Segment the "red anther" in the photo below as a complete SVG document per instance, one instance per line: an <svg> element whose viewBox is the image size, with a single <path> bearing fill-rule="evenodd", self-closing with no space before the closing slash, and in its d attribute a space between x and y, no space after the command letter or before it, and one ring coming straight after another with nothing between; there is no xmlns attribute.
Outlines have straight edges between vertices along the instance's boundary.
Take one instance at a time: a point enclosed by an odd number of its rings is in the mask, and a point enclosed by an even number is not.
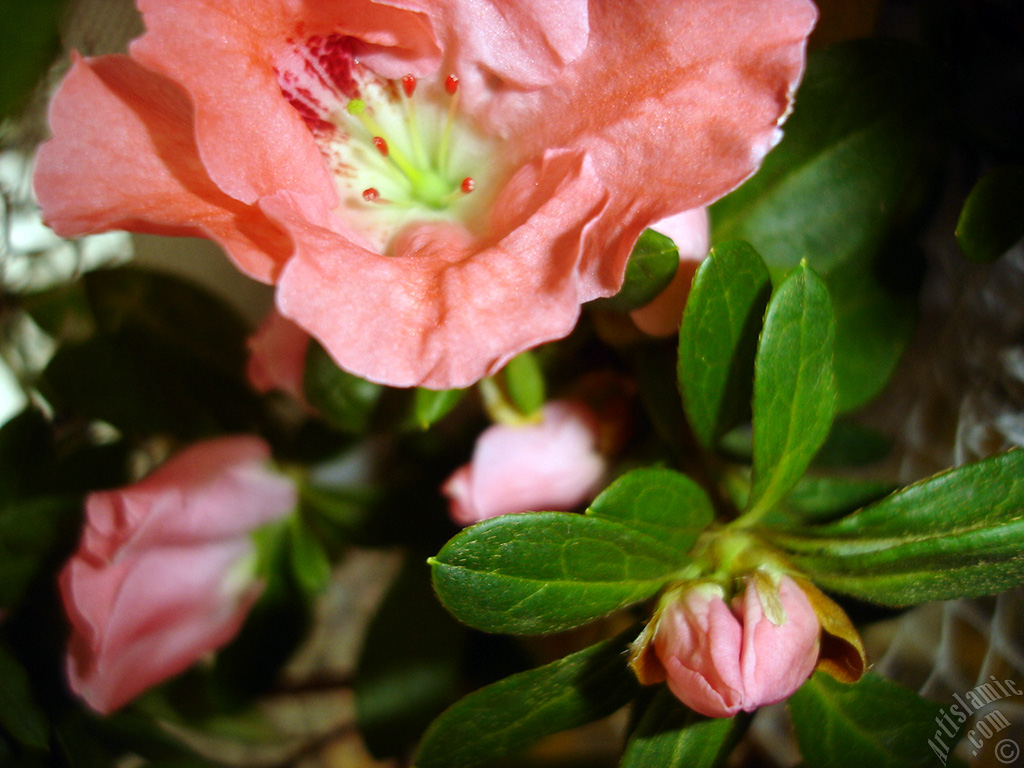
<svg viewBox="0 0 1024 768"><path fill-rule="evenodd" d="M445 81L445 89L449 95L454 95L458 89L459 79L456 75L450 74Z"/></svg>
<svg viewBox="0 0 1024 768"><path fill-rule="evenodd" d="M384 138L375 136L373 139L373 143L382 156L387 157L389 151L387 143Z"/></svg>
<svg viewBox="0 0 1024 768"><path fill-rule="evenodd" d="M462 180L460 188L463 193L468 194L474 191L475 187L475 181L472 177L467 177Z"/></svg>
<svg viewBox="0 0 1024 768"><path fill-rule="evenodd" d="M380 196L379 191L375 188L370 187L363 191L362 196L365 201L370 202L375 202L379 200Z"/></svg>
<svg viewBox="0 0 1024 768"><path fill-rule="evenodd" d="M409 74L402 77L402 84L404 92L407 97L411 98L416 88L417 82L415 76Z"/></svg>

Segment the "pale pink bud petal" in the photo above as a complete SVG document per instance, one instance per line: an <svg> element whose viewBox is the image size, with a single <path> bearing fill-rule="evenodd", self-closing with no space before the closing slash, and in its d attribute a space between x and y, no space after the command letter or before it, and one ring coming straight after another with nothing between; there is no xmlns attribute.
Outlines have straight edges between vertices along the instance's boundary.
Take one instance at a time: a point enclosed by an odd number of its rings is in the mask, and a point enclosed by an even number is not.
<svg viewBox="0 0 1024 768"><path fill-rule="evenodd" d="M470 463L456 471L441 489L449 497L451 515L458 524L466 525L501 514L529 511L555 511L571 509L590 499L597 490L606 468L606 460L598 450L598 422L593 413L580 402L552 401L543 407L541 422L518 425L497 424L488 428L479 437Z"/></svg>
<svg viewBox="0 0 1024 768"><path fill-rule="evenodd" d="M203 441L180 453L139 483L119 489L90 494L86 503L86 525L79 547L60 573L60 589L72 628L66 667L71 688L100 713L109 713L150 687L184 670L197 660L234 637L261 588L254 570L256 551L249 535L257 528L291 512L298 501L294 483L269 467L269 448L260 438L242 436Z"/></svg>
<svg viewBox="0 0 1024 768"><path fill-rule="evenodd" d="M304 392L303 388L305 361L310 339L309 335L295 324L276 311L272 311L266 317L258 329L248 340L249 358L246 372L250 383L258 392L265 393L276 390L284 392L304 403Z"/></svg>
<svg viewBox="0 0 1024 768"><path fill-rule="evenodd" d="M778 625L765 615L764 603L753 578L748 580L746 588L731 610L724 600L721 588L706 583L687 590L682 597L666 607L658 618L653 644L659 660L664 668L669 688L680 701L695 711L710 717L729 717L741 710L751 712L761 706L779 701L794 693L813 671L819 652L820 625L809 600L792 579L782 576L777 597L785 616Z"/></svg>

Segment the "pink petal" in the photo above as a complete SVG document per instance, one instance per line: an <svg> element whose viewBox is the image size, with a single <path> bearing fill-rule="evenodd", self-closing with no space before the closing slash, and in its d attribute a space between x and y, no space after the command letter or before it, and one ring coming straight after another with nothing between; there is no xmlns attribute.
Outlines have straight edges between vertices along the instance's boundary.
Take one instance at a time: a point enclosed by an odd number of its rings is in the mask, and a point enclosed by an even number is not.
<svg viewBox="0 0 1024 768"><path fill-rule="evenodd" d="M411 71L421 75L435 66L440 54L430 24L422 14L371 0L349 0L342 4L275 0L255 3L244 0L138 0L148 32L131 45L131 54L142 63L182 84L192 98L196 110L195 131L202 158L211 178L229 195L249 204L283 189L318 197L327 205L334 204L334 190L319 151L302 119L282 96L272 61L290 44L318 34L353 35L363 40L368 59L383 46L397 65L391 75L397 77Z"/></svg>
<svg viewBox="0 0 1024 768"><path fill-rule="evenodd" d="M54 137L39 150L35 175L35 190L46 219L58 234L71 236L116 229L163 234L209 237L220 243L251 276L270 282L291 249L287 237L258 210L229 198L211 182L202 164L191 132L193 115L190 103L179 87L121 55L85 60L77 58L51 105L50 124ZM89 114L103 115L103 119L82 119Z"/></svg>
<svg viewBox="0 0 1024 768"><path fill-rule="evenodd" d="M297 243L296 254L283 272L277 293L278 310L314 335L342 367L390 386L464 387L495 372L520 351L568 334L578 318L580 300L574 271L589 240L589 223L603 204L604 191L594 178L587 158L567 152L549 152L542 160L524 168L506 187L492 211L492 228L498 240L476 244L456 225L434 224L408 228L390 257L364 250L328 227L334 226L326 216L319 227L308 224L309 211L299 211L300 201L283 196L264 202L264 208L287 228Z"/></svg>
<svg viewBox="0 0 1024 768"><path fill-rule="evenodd" d="M276 390L282 391L304 403L304 391L303 386L305 361L310 339L309 334L275 311L271 311L257 330L248 340L249 358L247 366L247 376L251 385L258 391L264 393Z"/></svg>

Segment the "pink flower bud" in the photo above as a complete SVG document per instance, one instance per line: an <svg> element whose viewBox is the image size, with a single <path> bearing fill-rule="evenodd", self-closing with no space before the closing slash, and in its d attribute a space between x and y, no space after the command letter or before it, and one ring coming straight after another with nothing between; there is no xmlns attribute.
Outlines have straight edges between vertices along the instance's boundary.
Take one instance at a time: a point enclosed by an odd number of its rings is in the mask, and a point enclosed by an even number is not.
<svg viewBox="0 0 1024 768"><path fill-rule="evenodd" d="M599 423L593 412L582 403L570 401L551 401L544 406L541 421L522 425L495 424L479 435L470 463L457 470L441 488L450 499L450 515L458 524L467 525L502 514L529 511L558 511L571 509L589 500L596 493L606 468L606 459L599 451Z"/></svg>
<svg viewBox="0 0 1024 768"><path fill-rule="evenodd" d="M782 576L776 592L767 579L749 578L743 593L734 599L732 609L725 603L723 590L715 584L702 584L692 588L663 611L658 620L653 642L655 652L664 669L669 688L678 699L693 710L710 717L729 717L741 710L748 712L783 699L795 692L814 670L819 651L820 623L806 595L790 577Z"/></svg>
<svg viewBox="0 0 1024 768"><path fill-rule="evenodd" d="M257 437L238 436L205 441L182 451L142 481L124 488L89 494L86 503L87 522L79 547L60 574L60 587L72 630L68 648L67 669L71 688L98 712L109 713L150 687L188 668L193 662L232 639L262 588L255 574L256 551L249 534L257 528L292 512L298 500L293 483L269 467L270 448Z"/></svg>

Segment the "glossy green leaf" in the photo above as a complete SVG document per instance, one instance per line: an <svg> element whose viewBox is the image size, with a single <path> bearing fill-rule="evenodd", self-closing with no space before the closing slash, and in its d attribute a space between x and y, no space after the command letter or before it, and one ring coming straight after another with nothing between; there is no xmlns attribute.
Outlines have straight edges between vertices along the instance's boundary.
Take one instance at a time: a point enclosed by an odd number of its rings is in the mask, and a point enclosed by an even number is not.
<svg viewBox="0 0 1024 768"><path fill-rule="evenodd" d="M433 390L417 388L414 394L414 402L413 406L415 423L422 429L427 429L445 416L457 405L467 391L463 389L443 390Z"/></svg>
<svg viewBox="0 0 1024 768"><path fill-rule="evenodd" d="M520 634L543 634L577 627L653 595L685 565L685 557L654 537L604 518L556 512L503 515L472 526L451 539L430 562L433 567L433 584L443 604L458 620L484 631Z"/></svg>
<svg viewBox="0 0 1024 768"><path fill-rule="evenodd" d="M961 212L956 228L956 238L964 254L973 261L986 262L995 260L1024 237L1024 166L1007 166L994 169L981 178L970 193Z"/></svg>
<svg viewBox="0 0 1024 768"><path fill-rule="evenodd" d="M647 229L642 233L630 255L622 288L617 295L599 303L602 307L621 312L626 312L645 306L667 287L678 269L679 259L678 248L670 238L652 229Z"/></svg>
<svg viewBox="0 0 1024 768"><path fill-rule="evenodd" d="M855 765L876 768L926 768L945 763L949 752L935 741L940 733L946 744L955 745L937 726L941 707L894 683L868 671L856 684L840 683L827 674L818 672L789 699L789 707L806 768L847 768Z"/></svg>
<svg viewBox="0 0 1024 768"><path fill-rule="evenodd" d="M656 695L631 736L618 768L714 768L723 764L749 723L749 717L743 714L733 718L709 718L696 713L679 703L667 688L663 687Z"/></svg>
<svg viewBox="0 0 1024 768"><path fill-rule="evenodd" d="M655 537L683 554L690 549L700 535L714 519L714 511L709 498L702 488L686 476L668 469L638 469L620 477L598 496L587 511L588 515L604 518L627 526L640 533Z"/></svg>
<svg viewBox="0 0 1024 768"><path fill-rule="evenodd" d="M39 749L47 750L49 739L49 724L47 718L37 704L31 688L29 677L19 662L2 647L0 647L0 728L22 744Z"/></svg>
<svg viewBox="0 0 1024 768"><path fill-rule="evenodd" d="M825 589L890 606L905 606L928 601L978 596L1003 591L1024 582L1024 483L1024 451L1016 450L945 472L917 483L832 524L774 534L773 542L786 550L791 561Z"/></svg>
<svg viewBox="0 0 1024 768"><path fill-rule="evenodd" d="M829 433L834 415L836 388L832 367L834 320L828 292L821 280L804 264L789 275L774 294L766 313L755 365L753 409L753 479L748 508L764 511L773 507L799 480Z"/></svg>
<svg viewBox="0 0 1024 768"><path fill-rule="evenodd" d="M359 659L354 687L359 732L372 754L379 759L400 754L421 736L431 721L458 697L461 681L461 662L466 630L443 609L432 591L429 569L420 557L410 555L377 611L366 633Z"/></svg>
<svg viewBox="0 0 1024 768"><path fill-rule="evenodd" d="M333 426L342 431L357 434L364 432L368 427L375 408L383 390L382 386L365 380L339 368L319 344L311 342L307 353L304 377L304 392L307 399Z"/></svg>
<svg viewBox="0 0 1024 768"><path fill-rule="evenodd" d="M753 367L758 334L771 291L768 271L757 252L745 242L731 242L716 246L698 269L691 288L680 331L677 377L688 421L701 444L710 449L726 431L749 416Z"/></svg>
<svg viewBox="0 0 1024 768"><path fill-rule="evenodd" d="M545 401L545 383L544 376L536 356L529 350L518 355L510 361L503 370L504 383L509 396L520 413L527 415L533 414L540 410Z"/></svg>
<svg viewBox="0 0 1024 768"><path fill-rule="evenodd" d="M514 675L470 694L445 711L430 727L413 762L417 768L471 768L489 765L497 758L524 750L545 736L583 725L611 714L629 702L638 692L639 685L625 661L626 646L636 635L635 629L618 638L601 643L544 666Z"/></svg>

